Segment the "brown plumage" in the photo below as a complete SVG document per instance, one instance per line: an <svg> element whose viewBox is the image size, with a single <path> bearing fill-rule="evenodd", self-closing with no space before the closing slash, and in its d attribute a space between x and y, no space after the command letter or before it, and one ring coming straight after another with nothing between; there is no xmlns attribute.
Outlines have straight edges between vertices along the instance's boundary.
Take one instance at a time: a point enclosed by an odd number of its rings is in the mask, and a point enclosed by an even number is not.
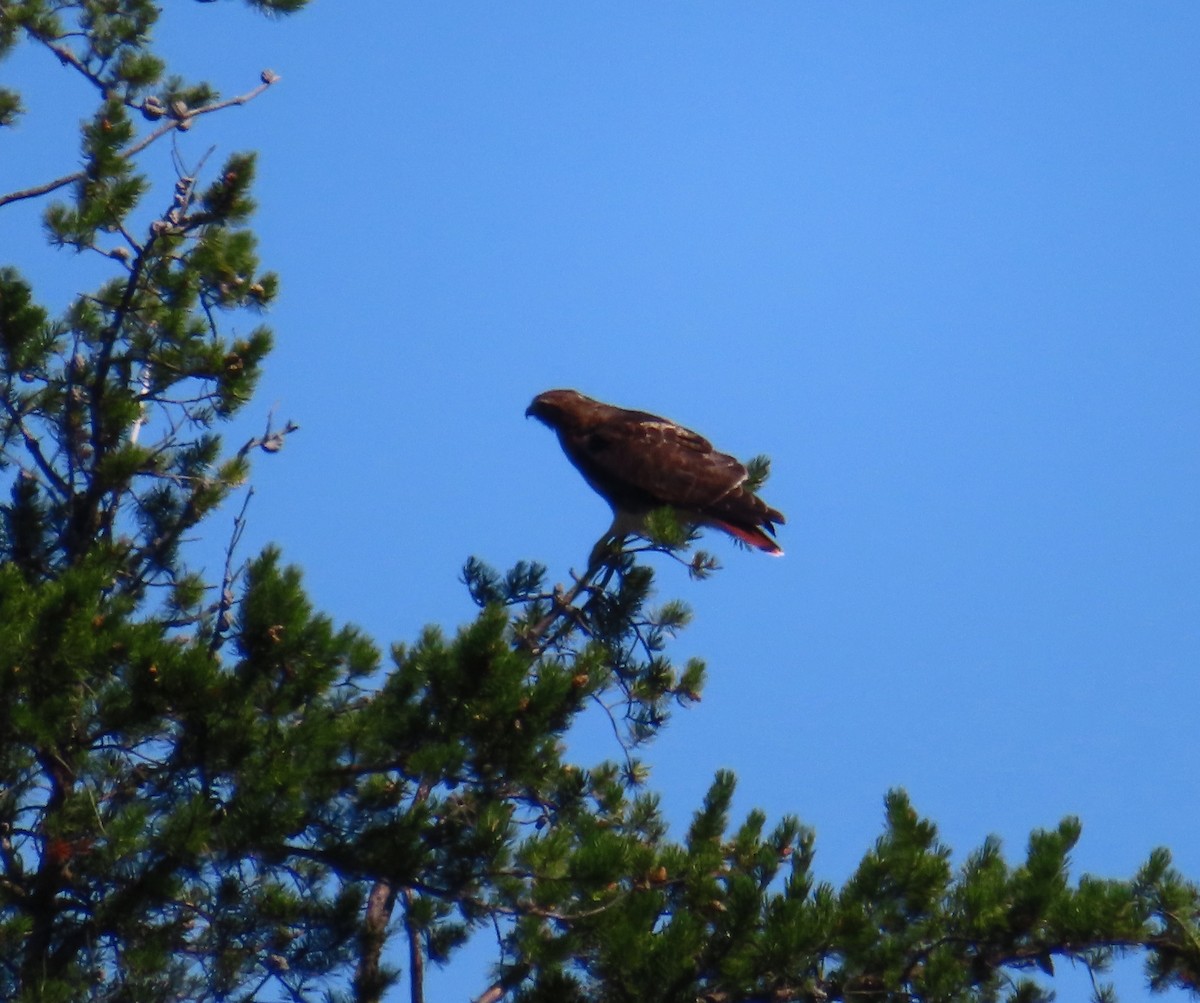
<svg viewBox="0 0 1200 1003"><path fill-rule="evenodd" d="M751 546L777 557L783 553L773 537L775 525L785 523L784 515L769 506L744 486L749 472L735 457L716 451L704 437L666 419L644 412L624 409L602 403L573 390L550 390L537 396L526 411L555 431L566 455L591 486L608 502L615 516L611 534L618 537L641 532L648 512L669 505L685 523L716 527Z"/></svg>

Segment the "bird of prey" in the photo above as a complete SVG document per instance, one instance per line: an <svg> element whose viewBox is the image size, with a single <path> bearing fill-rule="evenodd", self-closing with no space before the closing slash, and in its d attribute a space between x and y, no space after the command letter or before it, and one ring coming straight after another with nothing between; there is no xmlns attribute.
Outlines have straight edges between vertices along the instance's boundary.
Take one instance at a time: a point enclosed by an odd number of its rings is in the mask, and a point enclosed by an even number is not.
<svg viewBox="0 0 1200 1003"><path fill-rule="evenodd" d="M775 524L785 523L784 515L766 504L745 486L749 471L733 457L715 450L704 437L667 419L644 412L624 409L597 401L574 390L556 388L536 396L526 412L554 430L565 453L591 487L607 501L615 517L608 537L621 539L630 534L644 535L646 516L655 509L670 507L684 524L716 527L750 546L777 557L783 553L774 538Z"/></svg>

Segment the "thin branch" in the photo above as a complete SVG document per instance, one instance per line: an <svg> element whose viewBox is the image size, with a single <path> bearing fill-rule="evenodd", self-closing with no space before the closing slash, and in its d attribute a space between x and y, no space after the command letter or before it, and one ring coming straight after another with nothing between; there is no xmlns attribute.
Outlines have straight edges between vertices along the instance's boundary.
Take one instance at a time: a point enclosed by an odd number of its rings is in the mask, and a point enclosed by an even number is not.
<svg viewBox="0 0 1200 1003"><path fill-rule="evenodd" d="M1098 979L1096 970L1092 964L1085 960L1083 961L1090 981L1092 986L1093 998L1098 1001L1104 999L1102 991L1102 987Z"/></svg>
<svg viewBox="0 0 1200 1003"><path fill-rule="evenodd" d="M22 416L14 407L5 394L0 399L10 418L20 431L25 446L37 466L52 486L58 490L64 499L69 498L71 494L70 486L48 461L43 454L38 440L26 427Z"/></svg>
<svg viewBox="0 0 1200 1003"><path fill-rule="evenodd" d="M99 75L90 70L74 51L67 46L57 44L46 38L38 39L57 56L62 63L72 66L99 90L102 95L107 99L110 87L101 79Z"/></svg>
<svg viewBox="0 0 1200 1003"><path fill-rule="evenodd" d="M149 252L157 237L154 231L133 262L121 300L114 312L113 317L103 333L89 399L93 454L98 462L107 453L107 445L102 434L102 403L107 387L108 373L114 349L126 317L131 309Z"/></svg>
<svg viewBox="0 0 1200 1003"><path fill-rule="evenodd" d="M510 906L497 903L489 903L475 899L467 899L478 909L500 915L520 918L530 916L562 923L570 923L604 914L630 895L635 889L631 887L621 891L608 901L598 906L571 912L536 906L530 903L521 903L515 906ZM673 879L668 883L675 884L683 879Z"/></svg>
<svg viewBox="0 0 1200 1003"><path fill-rule="evenodd" d="M186 131L194 118L230 107L244 105L258 96L279 80L279 76L270 71L264 70L260 85L241 95L198 108L185 110L178 118L166 122L150 132L141 140L120 154L123 159L130 159L167 134L180 130ZM86 178L86 170L79 170L45 183L0 196L0 207L17 201L41 196Z"/></svg>
<svg viewBox="0 0 1200 1003"><path fill-rule="evenodd" d="M593 694L592 698L603 710L609 721L615 737L626 761L627 768L632 770L634 764L629 746L624 739L620 728L610 706L602 701L598 694Z"/></svg>
<svg viewBox="0 0 1200 1003"><path fill-rule="evenodd" d="M234 554L246 528L246 513L254 491L251 487L247 492L241 509L235 519L232 533L226 549L225 560L221 586L221 596L217 606L213 636L209 644L209 650L215 654L224 643L225 633L232 622L232 607L235 600L233 589L234 580L241 571L235 572L233 568Z"/></svg>

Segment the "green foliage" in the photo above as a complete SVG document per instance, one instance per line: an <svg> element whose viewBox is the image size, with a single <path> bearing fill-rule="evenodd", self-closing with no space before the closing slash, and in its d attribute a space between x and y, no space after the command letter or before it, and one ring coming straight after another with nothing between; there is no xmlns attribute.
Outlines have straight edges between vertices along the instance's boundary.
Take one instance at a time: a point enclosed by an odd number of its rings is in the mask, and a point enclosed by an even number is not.
<svg viewBox="0 0 1200 1003"><path fill-rule="evenodd" d="M24 110L18 93L7 88L0 88L0 127L13 125Z"/></svg>
<svg viewBox="0 0 1200 1003"><path fill-rule="evenodd" d="M35 986L78 1000L82 984L98 997L120 986L142 1000L227 991L263 975L268 949L287 961L287 979L299 986L324 974L353 937L362 893L311 852L326 838L327 800L342 781L329 768L351 728L350 707L362 681L378 664L373 648L353 631L338 631L309 611L294 572L281 571L271 553L254 563L241 604L240 649L257 651L258 662L221 663L201 639L168 638L159 624L132 617L129 600L109 593L105 568L86 562L46 582L28 583L11 564L0 569L0 690L6 794L0 802L7 872L0 907L0 993L14 999ZM289 840L306 855L286 850Z"/></svg>
<svg viewBox="0 0 1200 1003"><path fill-rule="evenodd" d="M1055 832L1034 834L1025 865L1010 871L990 840L956 876L932 824L918 817L900 791L887 796L887 830L840 893L816 881L812 873L813 834L788 818L764 838L762 816L754 812L732 835L727 826L732 777L719 775L681 846L661 842L654 856L640 858L644 877L613 889L609 906L558 930L526 924L518 928L519 956L535 962L532 974L525 972L519 1000L549 999L557 991L567 1000L994 1000L1032 1000L1049 998L1024 972L1053 973L1053 960L1067 958L1100 972L1111 955L1139 947L1150 949L1152 973L1179 958L1178 949L1195 960L1195 887L1161 867L1154 876L1156 895L1172 897L1192 919L1188 929L1173 929L1169 912L1145 908L1145 893L1134 883L1083 879L1073 887L1065 876L1065 851L1078 835L1078 825L1069 819ZM1196 980L1186 961L1163 983L1195 990Z"/></svg>
<svg viewBox="0 0 1200 1003"><path fill-rule="evenodd" d="M770 471L770 461L768 457L760 455L752 458L745 464L748 472L746 486L750 491L757 491L768 479Z"/></svg>
<svg viewBox="0 0 1200 1003"><path fill-rule="evenodd" d="M676 558L697 578L716 569L670 511L653 513L646 542L602 540L570 586L549 583L546 567L524 561L503 574L472 558L462 575L479 615L453 634L433 627L393 651L386 670L372 642L313 610L296 572L273 549L240 566L229 543L227 570L214 582L188 566L185 538L248 478L250 450L278 451L292 424L226 453L219 427L247 403L273 341L256 317L277 295L277 277L260 267L252 232L254 155L181 166L164 189L154 181L155 141L222 107L209 84L173 77L151 46L160 8L149 0L25 0L0 5L0 58L24 39L94 86L97 106L80 127L81 170L0 198L0 204L46 196L45 237L67 255L102 256L112 276L54 316L14 266L0 266L0 849L0 998L18 1001L381 999L401 973L383 961L389 937L403 938L414 997L426 962L447 963L472 933L487 928L501 943L488 1000L569 1001L1033 1001L1047 998L1046 981L1063 958L1101 974L1114 956L1143 952L1152 988L1200 985L1200 894L1158 850L1130 882L1071 877L1069 855L1081 834L1075 819L1032 835L1023 863L1011 866L991 839L960 865L899 791L886 797L884 833L840 890L813 873L815 835L790 816L771 828L760 811L732 823L733 776L718 774L682 839L672 838L640 755L676 710L701 698L705 664L670 660L669 643L691 616L679 601L656 603L647 552ZM598 716L614 734L613 758L585 765L567 755L571 730L584 715ZM248 0L268 15L297 11L304 0ZM0 125L15 119L20 95L0 90ZM763 457L748 465L754 486L768 474ZM225 335L229 318L250 334Z"/></svg>

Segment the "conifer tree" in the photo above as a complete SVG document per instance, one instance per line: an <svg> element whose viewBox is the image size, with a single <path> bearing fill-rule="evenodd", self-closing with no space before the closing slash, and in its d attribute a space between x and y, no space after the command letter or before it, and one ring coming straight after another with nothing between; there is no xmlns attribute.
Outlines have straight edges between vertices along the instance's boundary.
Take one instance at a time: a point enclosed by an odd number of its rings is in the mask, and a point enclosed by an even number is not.
<svg viewBox="0 0 1200 1003"><path fill-rule="evenodd" d="M80 127L81 167L0 196L0 206L38 199L54 246L104 261L112 277L53 315L15 265L0 262L0 861L0 998L13 1001L423 999L426 964L450 962L473 931L496 930L501 952L478 1000L691 1002L1042 1000L1056 963L1069 958L1100 974L1114 954L1143 953L1153 987L1200 986L1200 895L1159 849L1129 881L1071 878L1068 857L1081 831L1074 819L1032 835L1023 860L1009 864L990 840L959 864L899 790L887 795L884 833L840 889L813 874L814 835L790 817L769 828L761 812L731 823L732 775L719 774L681 839L670 835L639 753L703 688L702 663L673 664L667 648L689 613L675 601L653 606L648 550L679 557L694 541L664 512L653 520L654 540L599 554L568 587L553 585L544 567L523 562L503 575L472 559L462 575L480 614L452 635L430 628L383 659L372 641L312 610L296 571L271 549L242 564L233 538L221 580L208 580L188 565L187 536L218 533L210 516L248 482L251 456L279 451L290 423L228 451L219 429L248 402L272 339L263 325L238 338L225 330L270 306L278 282L260 267L251 230L253 153L172 165L160 141L272 87L270 71L233 98L171 75L152 44L160 9L148 0L2 0L0 58L18 44L33 46L93 87L96 108ZM615 735L611 762L572 763L562 740L581 713L608 715ZM20 121L21 95L0 90L0 127ZM305 0L247 0L265 13L292 14ZM698 579L715 567L700 553L686 564Z"/></svg>

